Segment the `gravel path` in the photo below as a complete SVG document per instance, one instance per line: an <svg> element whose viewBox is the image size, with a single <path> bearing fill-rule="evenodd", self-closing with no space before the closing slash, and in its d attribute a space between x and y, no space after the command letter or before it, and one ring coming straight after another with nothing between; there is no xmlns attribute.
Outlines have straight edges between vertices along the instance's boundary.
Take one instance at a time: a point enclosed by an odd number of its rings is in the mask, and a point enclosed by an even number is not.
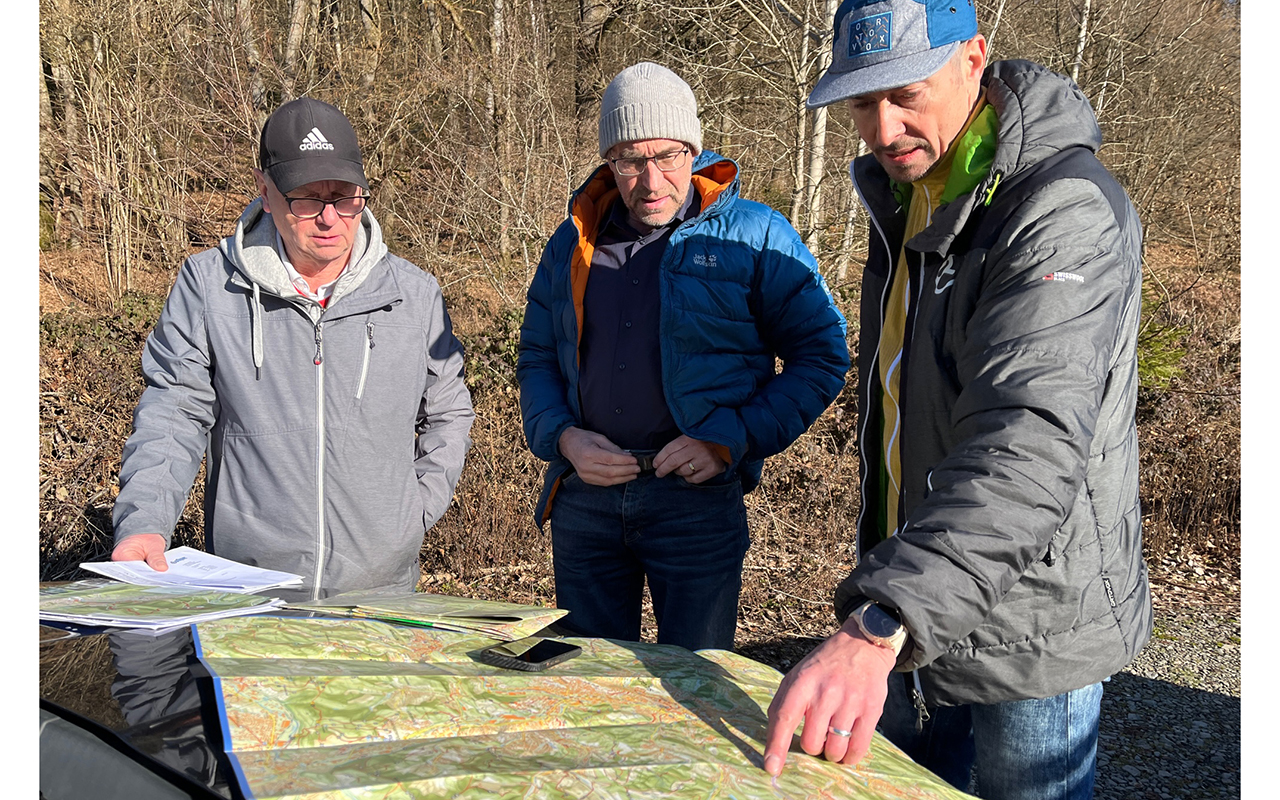
<svg viewBox="0 0 1280 800"><path fill-rule="evenodd" d="M1099 741L1099 761L1095 800L1215 800L1241 797L1240 758L1240 626L1238 583L1208 592L1199 588L1153 583L1156 605L1154 636L1135 662L1105 685Z"/></svg>

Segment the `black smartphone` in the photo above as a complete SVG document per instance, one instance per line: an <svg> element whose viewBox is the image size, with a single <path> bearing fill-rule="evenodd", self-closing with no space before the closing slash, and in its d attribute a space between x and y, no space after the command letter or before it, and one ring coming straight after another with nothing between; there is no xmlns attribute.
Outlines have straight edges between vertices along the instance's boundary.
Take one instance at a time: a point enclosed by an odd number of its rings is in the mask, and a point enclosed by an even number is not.
<svg viewBox="0 0 1280 800"><path fill-rule="evenodd" d="M484 648L476 652L476 657L482 662L502 668L526 671L540 671L579 655L582 651L580 647L555 639L535 637L529 637L515 641L502 643Z"/></svg>

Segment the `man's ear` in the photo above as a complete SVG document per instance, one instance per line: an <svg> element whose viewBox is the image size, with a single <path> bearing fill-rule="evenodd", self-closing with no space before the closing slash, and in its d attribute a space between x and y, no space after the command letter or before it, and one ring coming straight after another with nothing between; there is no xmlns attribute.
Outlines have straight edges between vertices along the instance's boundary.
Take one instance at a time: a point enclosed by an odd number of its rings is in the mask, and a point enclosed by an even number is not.
<svg viewBox="0 0 1280 800"><path fill-rule="evenodd" d="M263 209L266 213L271 213L269 206L269 201L267 187L267 179L264 173L258 168L252 168L252 170L258 192L262 199Z"/></svg>
<svg viewBox="0 0 1280 800"><path fill-rule="evenodd" d="M987 42L982 34L977 34L964 44L963 66L965 79L969 81L980 81L982 75L986 65Z"/></svg>

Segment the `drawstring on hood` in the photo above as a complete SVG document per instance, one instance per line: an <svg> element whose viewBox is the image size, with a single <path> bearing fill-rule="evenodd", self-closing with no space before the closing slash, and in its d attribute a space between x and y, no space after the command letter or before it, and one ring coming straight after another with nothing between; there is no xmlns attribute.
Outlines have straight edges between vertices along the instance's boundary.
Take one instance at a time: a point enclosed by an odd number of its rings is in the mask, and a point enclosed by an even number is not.
<svg viewBox="0 0 1280 800"><path fill-rule="evenodd" d="M251 290L250 309L252 336L251 350L256 379L261 379L261 372L265 359L262 292L290 301L310 315L314 312L293 285L276 247L277 231L272 216L264 211L261 197L252 202L239 217L234 234L221 240L218 248L240 273L232 276L232 282ZM356 232L349 261L333 288L327 305L330 309L340 298L360 285L372 269L387 253L379 225L370 211L366 208Z"/></svg>
<svg viewBox="0 0 1280 800"><path fill-rule="evenodd" d="M262 312L260 286L257 282L253 284L251 309L250 313L252 334L252 352L255 369L255 379L261 380L261 369L264 359L262 324L261 318Z"/></svg>

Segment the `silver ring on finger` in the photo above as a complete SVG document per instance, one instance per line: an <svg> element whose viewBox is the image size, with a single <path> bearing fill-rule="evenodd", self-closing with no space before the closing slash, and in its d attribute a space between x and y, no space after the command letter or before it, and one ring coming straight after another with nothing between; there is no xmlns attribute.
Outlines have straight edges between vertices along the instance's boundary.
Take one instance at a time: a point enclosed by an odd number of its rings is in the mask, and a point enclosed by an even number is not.
<svg viewBox="0 0 1280 800"><path fill-rule="evenodd" d="M833 726L829 726L828 731L832 734L836 736L843 737L851 737L851 731L839 729Z"/></svg>
<svg viewBox="0 0 1280 800"><path fill-rule="evenodd" d="M693 475L698 470L694 463L691 460L687 465L690 475Z"/></svg>

